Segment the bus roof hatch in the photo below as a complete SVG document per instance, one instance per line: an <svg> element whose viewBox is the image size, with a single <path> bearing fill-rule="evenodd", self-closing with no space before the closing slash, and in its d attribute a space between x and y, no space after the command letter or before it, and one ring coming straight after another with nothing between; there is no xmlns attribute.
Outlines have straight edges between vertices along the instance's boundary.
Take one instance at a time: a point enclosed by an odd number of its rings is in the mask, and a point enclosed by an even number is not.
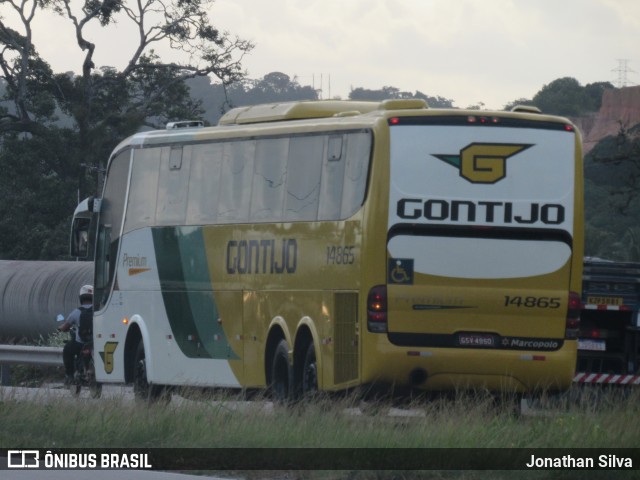
<svg viewBox="0 0 640 480"><path fill-rule="evenodd" d="M364 101L347 101L340 100L291 102L248 106L235 108L226 113L219 121L217 125L226 125L260 123L281 121L331 117L336 116L351 116L381 110L418 109L428 108L426 101L419 99L390 99L382 102Z"/></svg>

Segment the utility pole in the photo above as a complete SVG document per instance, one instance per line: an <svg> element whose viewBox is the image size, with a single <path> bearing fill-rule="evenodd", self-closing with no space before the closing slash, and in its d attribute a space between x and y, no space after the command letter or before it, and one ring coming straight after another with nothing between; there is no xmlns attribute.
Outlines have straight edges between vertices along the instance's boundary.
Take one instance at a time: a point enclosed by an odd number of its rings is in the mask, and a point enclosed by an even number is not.
<svg viewBox="0 0 640 480"><path fill-rule="evenodd" d="M629 59L617 59L618 64L618 68L611 70L617 73L617 77L616 88L622 88L628 86L628 73L637 73L628 67Z"/></svg>
<svg viewBox="0 0 640 480"><path fill-rule="evenodd" d="M319 88L316 89L316 77L315 72L312 76L312 87L319 95L319 99L327 99L331 99L331 75L327 73L326 83L325 78L324 72L319 74L319 81L320 83ZM327 88L328 94L326 98L325 97L325 83L327 84Z"/></svg>

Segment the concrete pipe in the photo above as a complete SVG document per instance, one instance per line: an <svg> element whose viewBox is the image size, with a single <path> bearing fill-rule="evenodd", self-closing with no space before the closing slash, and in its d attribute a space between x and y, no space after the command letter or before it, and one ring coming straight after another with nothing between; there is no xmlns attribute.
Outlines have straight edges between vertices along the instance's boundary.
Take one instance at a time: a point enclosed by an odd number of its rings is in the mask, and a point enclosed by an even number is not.
<svg viewBox="0 0 640 480"><path fill-rule="evenodd" d="M55 319L56 315L60 313L67 316L69 312L79 305L79 290L82 285L93 283L93 262L27 261L0 261L0 338L4 340L13 339L36 339L54 332L58 325Z"/></svg>

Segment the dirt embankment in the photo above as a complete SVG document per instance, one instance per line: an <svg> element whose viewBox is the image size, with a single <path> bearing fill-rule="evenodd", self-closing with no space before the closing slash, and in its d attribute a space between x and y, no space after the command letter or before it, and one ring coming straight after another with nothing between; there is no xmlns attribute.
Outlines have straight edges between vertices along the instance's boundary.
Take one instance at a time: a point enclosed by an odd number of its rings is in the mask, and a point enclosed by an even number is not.
<svg viewBox="0 0 640 480"><path fill-rule="evenodd" d="M586 116L573 119L574 122L583 133L584 153L588 153L599 141L608 136L617 134L621 127L630 128L640 123L640 86L606 90L603 95L601 108L599 112Z"/></svg>

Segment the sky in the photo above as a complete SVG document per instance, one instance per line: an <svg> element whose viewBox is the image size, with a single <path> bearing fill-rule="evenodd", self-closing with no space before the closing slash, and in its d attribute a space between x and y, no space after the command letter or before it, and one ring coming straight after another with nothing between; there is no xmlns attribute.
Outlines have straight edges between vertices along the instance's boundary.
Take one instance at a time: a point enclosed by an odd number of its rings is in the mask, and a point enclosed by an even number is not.
<svg viewBox="0 0 640 480"><path fill-rule="evenodd" d="M300 84L322 89L322 98L338 97L347 98L353 88L377 89L387 86L452 99L456 107L483 104L485 108L499 108L519 98L531 98L545 85L558 78L568 76L576 78L583 85L601 80L618 84L620 67L627 65L627 86L640 84L640 2L636 0L216 0L208 12L214 26L255 43L255 48L242 62L250 78L260 78L269 72L278 71L297 78ZM38 15L34 24L34 43L42 57L57 71L80 71L82 61L72 32L65 20L51 15ZM122 68L135 45L133 32L122 21L111 29L91 32L89 38L97 44L95 64ZM168 49L156 48L163 57L175 60ZM10 16L6 6L0 6L0 14L8 20Z"/></svg>

